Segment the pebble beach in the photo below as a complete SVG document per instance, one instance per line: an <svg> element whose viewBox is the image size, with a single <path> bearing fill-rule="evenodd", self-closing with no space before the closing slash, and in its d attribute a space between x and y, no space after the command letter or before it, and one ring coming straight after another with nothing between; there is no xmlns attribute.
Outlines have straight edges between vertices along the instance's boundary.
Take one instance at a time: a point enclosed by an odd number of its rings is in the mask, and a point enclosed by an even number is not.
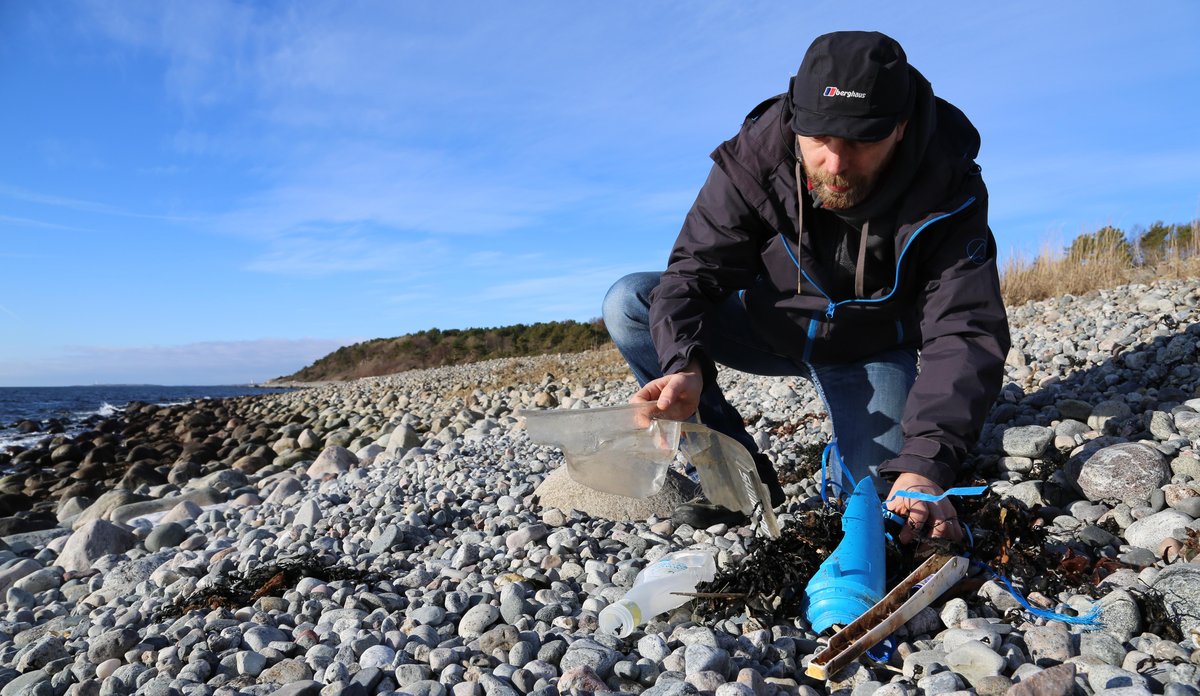
<svg viewBox="0 0 1200 696"><path fill-rule="evenodd" d="M0 696L83 694L385 694L503 696L593 693L901 696L923 694L1200 694L1200 282L1165 280L1009 307L1013 338L1004 385L970 463L994 492L1037 511L1056 551L1112 561L1092 592L1042 592L1036 578L1013 578L1032 603L1076 616L1098 607L1103 624L1094 629L1033 617L994 579L966 595L936 602L902 629L888 663L857 662L825 683L804 677L804 665L828 638L813 634L803 618L771 624L746 615L709 620L685 607L652 620L625 640L598 631L597 614L625 594L640 569L673 550L699 547L730 568L755 544L753 528L675 526L668 518L672 503L687 494L685 480L656 498L629 503L589 494L565 481L560 451L529 442L518 412L531 408L585 408L625 403L637 387L615 351L510 359L314 386L287 393L163 406L135 403L77 435L53 435L0 457ZM720 379L763 450L781 467L797 467L803 446L828 442L832 430L816 393L803 379L767 378L723 370ZM337 571L338 579L280 577L236 606L185 606L186 600L294 558ZM787 483L788 501L776 511L784 528L817 499L817 481L807 478Z"/></svg>

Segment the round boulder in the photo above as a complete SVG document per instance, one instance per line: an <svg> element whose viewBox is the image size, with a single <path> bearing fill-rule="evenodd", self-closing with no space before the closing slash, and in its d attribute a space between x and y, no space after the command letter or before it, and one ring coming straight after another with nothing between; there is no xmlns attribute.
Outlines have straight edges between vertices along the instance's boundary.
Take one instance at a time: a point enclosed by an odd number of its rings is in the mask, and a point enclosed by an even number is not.
<svg viewBox="0 0 1200 696"><path fill-rule="evenodd" d="M690 478L670 469L665 484L659 492L646 498L633 498L597 491L577 482L571 478L565 466L561 466L550 473L534 492L543 508L558 508L562 510L579 510L595 517L617 521L644 520L652 516L663 518L669 517L676 508L696 495L698 487Z"/></svg>
<svg viewBox="0 0 1200 696"><path fill-rule="evenodd" d="M1054 437L1054 429L1035 425L1009 428L1002 433L1002 447L1005 454L1011 457L1018 457L1037 458L1042 456Z"/></svg>
<svg viewBox="0 0 1200 696"><path fill-rule="evenodd" d="M1158 574L1153 582L1153 589L1161 593L1165 607L1179 622L1179 627L1185 634L1200 629L1200 620L1195 609L1200 603L1200 563L1176 563L1168 567Z"/></svg>
<svg viewBox="0 0 1200 696"><path fill-rule="evenodd" d="M1171 509L1167 509L1136 521L1129 525L1124 532L1125 539L1130 545L1145 548L1156 552L1164 540L1173 536L1175 530L1186 527L1193 519L1181 511Z"/></svg>
<svg viewBox="0 0 1200 696"><path fill-rule="evenodd" d="M1148 501L1152 493L1170 479L1171 469L1164 456L1157 449L1138 443L1120 443L1100 449L1082 458L1073 459L1069 464L1067 470L1072 481L1088 500L1095 502L1105 500L1120 500L1131 504Z"/></svg>

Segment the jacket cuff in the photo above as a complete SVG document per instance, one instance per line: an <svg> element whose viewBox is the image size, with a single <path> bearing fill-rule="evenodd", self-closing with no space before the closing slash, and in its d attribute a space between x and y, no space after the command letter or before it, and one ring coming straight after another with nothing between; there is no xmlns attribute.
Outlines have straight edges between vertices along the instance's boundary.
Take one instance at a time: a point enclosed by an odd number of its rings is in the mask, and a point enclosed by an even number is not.
<svg viewBox="0 0 1200 696"><path fill-rule="evenodd" d="M898 456L882 464L879 469L879 474L889 480L894 480L900 473L915 473L928 478L944 490L953 486L957 478L956 470L958 458L952 449L934 441L923 438L912 438L907 440Z"/></svg>
<svg viewBox="0 0 1200 696"><path fill-rule="evenodd" d="M952 487L956 478L949 466L918 457L902 455L884 463L879 469L879 474L889 481L893 481L902 473L915 473L928 478L944 490Z"/></svg>
<svg viewBox="0 0 1200 696"><path fill-rule="evenodd" d="M672 357L663 367L663 375L669 375L683 371L694 358L698 361L703 379L705 384L714 383L717 377L717 369L715 364L699 345L692 345L683 352Z"/></svg>

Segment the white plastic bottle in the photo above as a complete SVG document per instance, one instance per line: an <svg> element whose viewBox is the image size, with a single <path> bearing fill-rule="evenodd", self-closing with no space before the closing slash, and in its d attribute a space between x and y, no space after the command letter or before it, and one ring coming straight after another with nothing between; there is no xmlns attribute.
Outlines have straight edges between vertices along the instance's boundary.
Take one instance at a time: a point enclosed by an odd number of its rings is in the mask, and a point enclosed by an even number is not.
<svg viewBox="0 0 1200 696"><path fill-rule="evenodd" d="M713 556L707 552L695 550L682 550L667 555L642 570L635 579L633 586L622 600L603 609L598 618L599 628L602 632L628 637L636 628L655 616L675 608L689 601L689 597L673 594L679 592L694 592L699 583L710 581L714 578L716 570Z"/></svg>

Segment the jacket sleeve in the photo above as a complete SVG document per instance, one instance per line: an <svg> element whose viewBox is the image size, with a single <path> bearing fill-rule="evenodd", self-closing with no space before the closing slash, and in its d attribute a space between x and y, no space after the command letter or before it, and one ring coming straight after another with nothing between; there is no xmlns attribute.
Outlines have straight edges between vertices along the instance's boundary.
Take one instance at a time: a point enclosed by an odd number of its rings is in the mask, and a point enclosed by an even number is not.
<svg viewBox="0 0 1200 696"><path fill-rule="evenodd" d="M898 456L881 466L880 473L892 478L905 471L922 474L944 488L952 486L969 449L975 444L984 421L1000 389L1010 340L1007 317L1000 291L994 239L987 224L986 193L964 211L969 216L960 220L930 223L954 225L925 245L919 265L917 304L922 335L920 370L906 402L902 423L904 443Z"/></svg>
<svg viewBox="0 0 1200 696"><path fill-rule="evenodd" d="M715 378L715 368L703 349L704 314L735 290L748 287L760 271L761 261L759 251L768 231L760 216L742 197L719 165L714 165L685 220L659 284L651 294L650 317L652 336L664 374L680 372L694 356L701 360L706 379Z"/></svg>

